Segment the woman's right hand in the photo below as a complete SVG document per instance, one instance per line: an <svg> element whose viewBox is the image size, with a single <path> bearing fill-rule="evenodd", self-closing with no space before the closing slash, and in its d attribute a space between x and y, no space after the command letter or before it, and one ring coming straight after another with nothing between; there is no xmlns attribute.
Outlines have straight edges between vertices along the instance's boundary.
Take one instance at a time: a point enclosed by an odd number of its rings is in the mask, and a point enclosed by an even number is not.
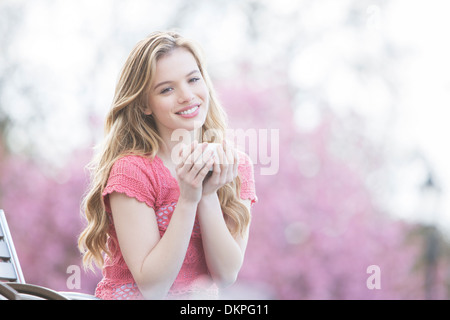
<svg viewBox="0 0 450 320"><path fill-rule="evenodd" d="M204 179L213 165L214 161L212 149L204 154L203 153L207 146L207 143L198 144L196 140L193 143L181 149L180 153L181 161L176 168L176 173L180 191L180 199L189 202L198 203L202 196L202 188Z"/></svg>

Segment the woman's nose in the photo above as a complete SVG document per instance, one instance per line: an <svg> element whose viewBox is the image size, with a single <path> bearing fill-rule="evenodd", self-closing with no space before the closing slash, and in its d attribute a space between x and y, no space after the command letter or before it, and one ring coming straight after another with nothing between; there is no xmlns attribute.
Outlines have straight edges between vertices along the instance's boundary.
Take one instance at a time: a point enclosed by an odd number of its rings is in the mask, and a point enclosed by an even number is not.
<svg viewBox="0 0 450 320"><path fill-rule="evenodd" d="M178 102L181 104L191 101L194 97L194 95L190 88L186 87L181 87L179 91Z"/></svg>

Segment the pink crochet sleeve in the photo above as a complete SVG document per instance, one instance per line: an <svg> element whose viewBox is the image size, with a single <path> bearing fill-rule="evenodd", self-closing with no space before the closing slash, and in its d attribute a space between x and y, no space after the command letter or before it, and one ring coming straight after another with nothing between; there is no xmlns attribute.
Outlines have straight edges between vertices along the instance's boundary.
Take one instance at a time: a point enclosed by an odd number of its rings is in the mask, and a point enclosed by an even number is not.
<svg viewBox="0 0 450 320"><path fill-rule="evenodd" d="M108 181L103 193L106 208L107 212L111 212L109 204L109 195L113 192L117 192L125 194L138 200L138 201L146 203L149 207L155 208L155 200L156 198L155 189L156 184L150 167L150 163L148 159L138 156L125 156L125 157L118 159L114 164L111 169Z"/></svg>
<svg viewBox="0 0 450 320"><path fill-rule="evenodd" d="M241 180L241 188L240 195L241 199L246 200L251 200L252 205L258 201L255 190L255 185L253 164L249 156L243 152L239 152L239 165L238 170L239 176Z"/></svg>

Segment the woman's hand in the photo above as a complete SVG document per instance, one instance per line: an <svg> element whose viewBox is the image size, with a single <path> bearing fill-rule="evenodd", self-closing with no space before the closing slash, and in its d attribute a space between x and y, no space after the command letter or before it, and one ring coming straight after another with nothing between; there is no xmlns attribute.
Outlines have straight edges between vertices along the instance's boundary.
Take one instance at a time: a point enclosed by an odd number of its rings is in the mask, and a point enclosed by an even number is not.
<svg viewBox="0 0 450 320"><path fill-rule="evenodd" d="M180 199L188 202L197 203L199 202L202 196L203 182L210 169L214 162L214 158L212 157L213 151L206 151L204 155L203 153L207 146L207 143L198 144L195 140L193 143L182 149L180 154L181 158L181 162L176 168L176 173L180 191Z"/></svg>
<svg viewBox="0 0 450 320"><path fill-rule="evenodd" d="M237 177L238 173L238 167L239 161L237 151L231 146L224 141L223 145L219 145L217 148L217 153L218 159L214 158L213 170L211 174L207 176L203 183L203 190L202 195L206 196L212 194L216 193L218 189L228 183L233 181Z"/></svg>

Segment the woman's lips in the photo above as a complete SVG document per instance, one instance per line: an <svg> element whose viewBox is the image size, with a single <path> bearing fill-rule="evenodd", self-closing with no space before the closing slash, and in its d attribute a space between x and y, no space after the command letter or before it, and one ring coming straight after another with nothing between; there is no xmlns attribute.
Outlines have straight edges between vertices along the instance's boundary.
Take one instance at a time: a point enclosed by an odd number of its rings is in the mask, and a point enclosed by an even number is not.
<svg viewBox="0 0 450 320"><path fill-rule="evenodd" d="M198 114L200 109L200 105L196 105L192 106L189 106L185 108L184 108L178 112L175 113L185 118L190 118L194 117Z"/></svg>

